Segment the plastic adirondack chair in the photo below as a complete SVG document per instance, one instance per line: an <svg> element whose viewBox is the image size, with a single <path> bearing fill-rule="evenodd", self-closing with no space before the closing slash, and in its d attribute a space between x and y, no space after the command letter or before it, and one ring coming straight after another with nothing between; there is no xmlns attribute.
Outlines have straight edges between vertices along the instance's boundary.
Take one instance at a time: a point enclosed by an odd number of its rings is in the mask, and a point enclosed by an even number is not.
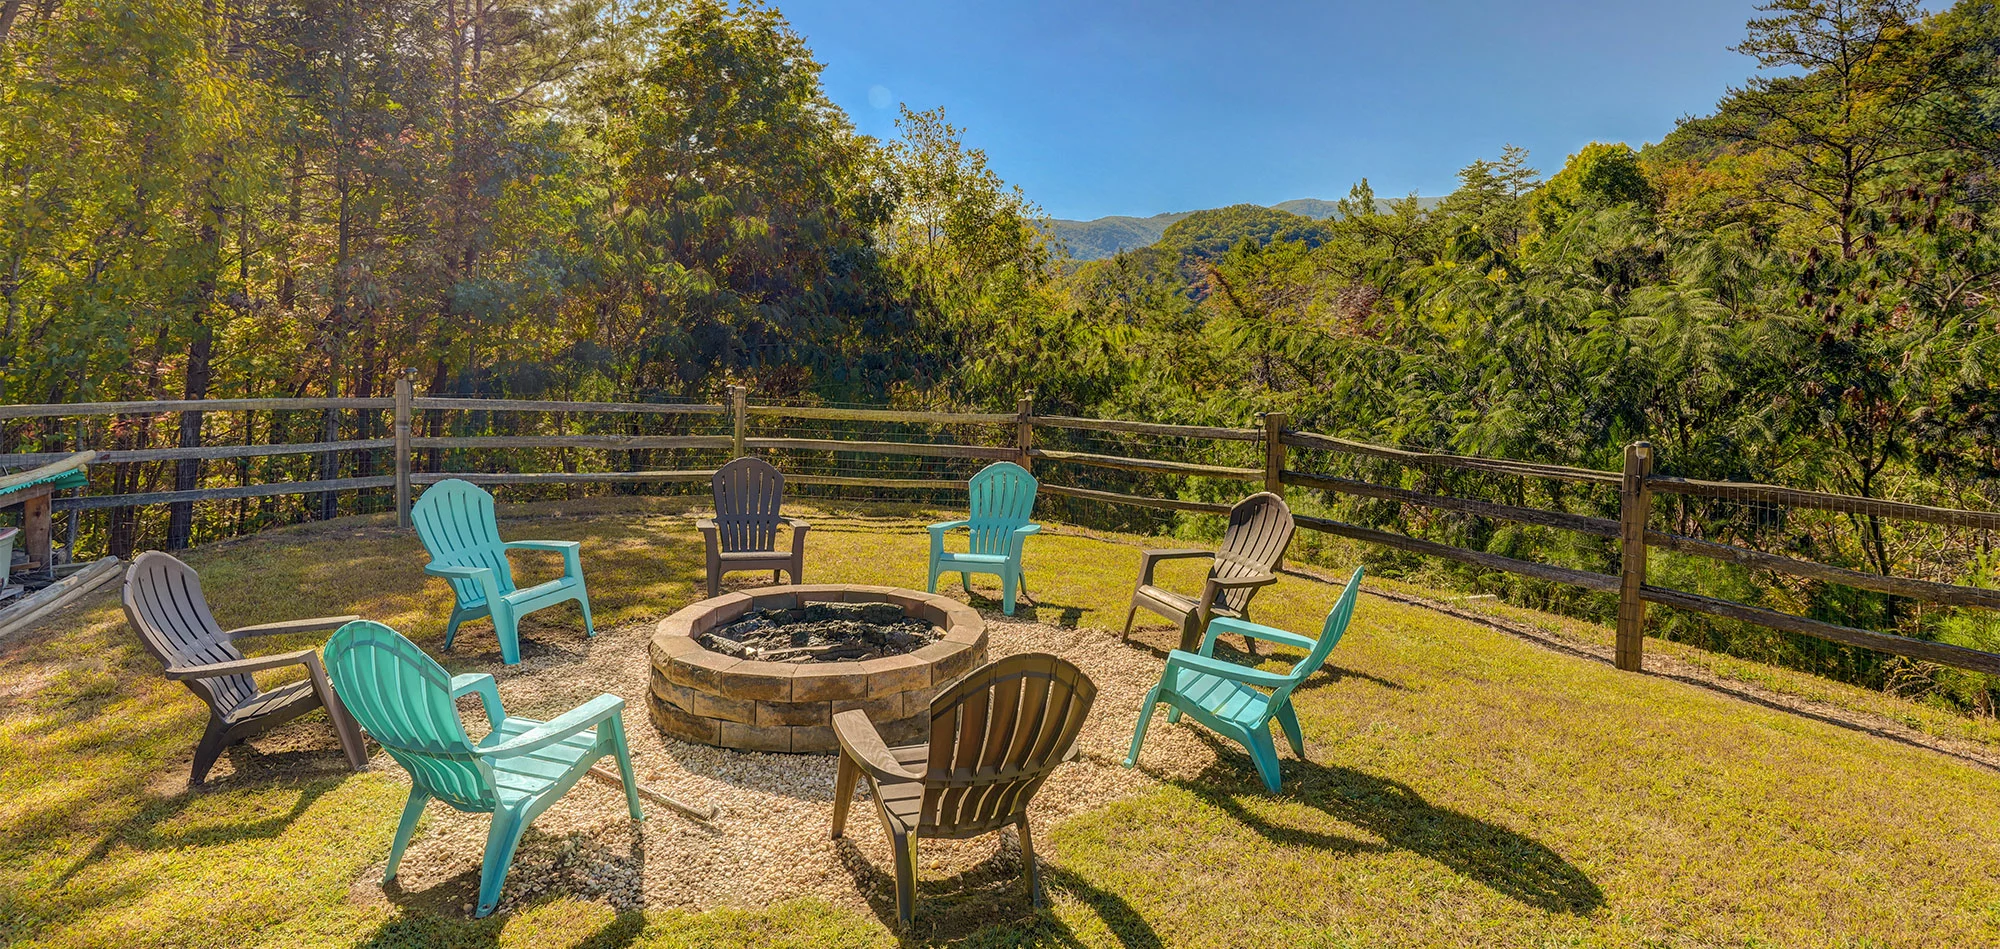
<svg viewBox="0 0 2000 949"><path fill-rule="evenodd" d="M1048 654L1019 654L983 665L937 696L930 704L930 742L888 748L863 709L851 709L834 715L833 725L840 747L831 836L841 838L857 780L866 776L894 853L898 920L905 928L913 922L917 840L922 837L962 839L1016 826L1035 906L1044 902L1026 809L1053 769L1078 757L1078 738L1097 693L1096 685L1072 663Z"/></svg>
<svg viewBox="0 0 2000 949"><path fill-rule="evenodd" d="M1324 662L1349 625L1364 572L1358 567L1329 615L1317 640L1245 621L1219 617L1210 626L1198 654L1175 649L1169 655L1160 681L1147 695L1124 765L1135 767L1153 713L1160 702L1170 705L1169 722L1178 721L1183 712L1247 748L1266 787L1273 793L1280 791L1281 771L1269 724L1276 719L1296 755L1304 757L1303 737L1290 696L1293 690ZM1307 655L1286 672L1269 672L1214 658L1213 651L1218 635L1224 631L1307 650Z"/></svg>
<svg viewBox="0 0 2000 949"><path fill-rule="evenodd" d="M432 558L424 572L448 579L456 599L446 632L445 649L450 649L463 620L491 617L505 665L519 664L518 622L524 615L571 600L579 602L588 635L595 636L580 558L580 545L573 541L503 541L499 536L492 495L461 479L448 479L427 488L411 510L417 533ZM524 589L517 589L506 553L510 550L531 550L561 553L565 564L562 577Z"/></svg>
<svg viewBox="0 0 2000 949"><path fill-rule="evenodd" d="M1129 639L1135 614L1141 607L1167 618L1180 627L1180 649L1191 653L1214 617L1249 618L1249 603L1258 589L1276 581L1275 572L1293 536L1296 524L1286 503L1275 494L1260 491L1237 503L1231 510L1221 546L1216 552L1196 549L1143 551L1140 575L1128 609L1122 638ZM1198 600L1154 585L1153 576L1158 563L1166 560L1209 556L1213 561Z"/></svg>
<svg viewBox="0 0 2000 949"><path fill-rule="evenodd" d="M759 459L746 457L733 460L718 470L711 480L717 516L698 520L697 527L703 533L707 554L707 587L710 598L719 595L723 572L771 569L776 582L780 571L789 572L794 584L802 583L805 537L810 525L804 520L781 515L785 478L775 467ZM776 531L781 522L792 529L792 549L788 552L776 550Z"/></svg>
<svg viewBox="0 0 2000 949"><path fill-rule="evenodd" d="M236 646L237 639L331 629L357 619L353 615L284 621L222 631L206 602L197 573L180 560L159 551L140 553L129 567L120 593L126 617L147 650L164 664L166 677L183 682L211 710L207 726L194 754L190 784L199 787L223 750L234 742L254 736L318 708L326 708L350 766L359 771L368 765L360 733L330 686L317 653L310 649L247 659ZM299 665L307 671L307 678L265 691L258 685L253 672Z"/></svg>
<svg viewBox="0 0 2000 949"><path fill-rule="evenodd" d="M494 910L520 839L530 823L571 788L604 755L616 756L632 820L643 820L622 720L623 699L606 693L548 722L506 716L493 677L483 672L452 676L413 642L378 622L358 621L339 628L326 646L327 668L334 687L364 729L410 774L412 785L392 846L382 882L391 882L427 801L434 797L461 811L492 813L475 916L484 917ZM467 694L478 694L491 730L477 743L468 737L454 701Z"/></svg>
<svg viewBox="0 0 2000 949"><path fill-rule="evenodd" d="M1039 483L1025 468L1011 462L997 462L976 473L969 481L969 518L928 525L931 547L927 590L935 594L940 573L957 571L969 596L971 573L994 574L1002 580L1004 614L1014 615L1017 590L1024 589L1022 550L1027 536L1040 531L1040 525L1030 523ZM945 551L945 534L956 528L968 528L971 536L967 553Z"/></svg>

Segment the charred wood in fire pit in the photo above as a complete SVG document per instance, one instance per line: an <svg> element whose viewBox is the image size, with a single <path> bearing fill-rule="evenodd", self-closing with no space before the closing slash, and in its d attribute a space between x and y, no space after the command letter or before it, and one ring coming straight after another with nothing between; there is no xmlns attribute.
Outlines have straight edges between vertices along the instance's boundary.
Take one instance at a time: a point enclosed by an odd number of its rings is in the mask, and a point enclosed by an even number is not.
<svg viewBox="0 0 2000 949"><path fill-rule="evenodd" d="M854 661L908 653L942 638L942 631L927 621L908 617L898 605L881 603L811 603L801 608L758 610L698 638L703 646L716 652L745 659L786 662L815 662Z"/></svg>

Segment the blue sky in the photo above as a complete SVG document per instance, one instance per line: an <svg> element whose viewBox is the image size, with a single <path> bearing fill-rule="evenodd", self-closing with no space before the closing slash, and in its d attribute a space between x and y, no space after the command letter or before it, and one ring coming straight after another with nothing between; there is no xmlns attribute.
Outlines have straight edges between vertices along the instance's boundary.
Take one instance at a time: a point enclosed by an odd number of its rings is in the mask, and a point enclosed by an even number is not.
<svg viewBox="0 0 2000 949"><path fill-rule="evenodd" d="M1399 0L1303 2L1140 2L1129 0L969 4L947 0L778 0L825 66L825 88L866 133L892 138L898 102L920 109L941 106L997 171L1055 217L1086 218L1340 195L1365 175L1383 196L1447 193L1458 169L1511 143L1525 146L1545 174L1588 141L1656 142L1682 114L1703 112L1753 71L1754 62L1727 49L1741 39L1753 0Z"/></svg>

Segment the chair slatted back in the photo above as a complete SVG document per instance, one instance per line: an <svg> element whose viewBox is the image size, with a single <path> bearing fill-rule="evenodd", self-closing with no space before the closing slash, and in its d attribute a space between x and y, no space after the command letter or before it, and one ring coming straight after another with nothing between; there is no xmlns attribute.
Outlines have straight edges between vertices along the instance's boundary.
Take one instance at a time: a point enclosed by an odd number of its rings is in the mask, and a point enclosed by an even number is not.
<svg viewBox="0 0 2000 949"><path fill-rule="evenodd" d="M981 833L1013 823L1022 815L1036 790L1074 745L1096 696L1096 686L1080 669L1063 659L1047 654L1020 654L992 662L974 671L932 700L929 753L918 830L960 835Z"/></svg>
<svg viewBox="0 0 2000 949"><path fill-rule="evenodd" d="M515 591L511 570L498 530L493 496L477 486L459 479L449 479L428 487L411 509L412 519L420 539L436 564L447 566L484 567L492 571L501 595ZM475 606L484 602L485 592L472 580L452 578L448 579L461 606Z"/></svg>
<svg viewBox="0 0 2000 949"><path fill-rule="evenodd" d="M126 571L121 597L126 616L148 651L170 669L243 659L243 654L225 638L203 595L200 580L195 571L177 558L157 550L140 554ZM253 675L241 674L184 680L189 688L218 714L224 714L261 695Z"/></svg>
<svg viewBox="0 0 2000 949"><path fill-rule="evenodd" d="M414 643L386 626L370 621L355 621L342 626L329 640L325 650L326 671L338 696L357 722L409 772L412 781L433 795L465 811L491 811L498 803L492 767L476 754L451 695L451 675Z"/></svg>
<svg viewBox="0 0 2000 949"><path fill-rule="evenodd" d="M1325 621L1321 633L1312 649L1288 672L1291 682L1272 691L1272 708L1284 701L1292 691L1322 665L1343 636L1352 618L1362 583L1364 570L1357 566Z"/></svg>
<svg viewBox="0 0 2000 949"><path fill-rule="evenodd" d="M736 459L718 469L712 480L719 545L723 552L763 552L775 549L784 489L784 476L773 466L760 459L745 457Z"/></svg>
<svg viewBox="0 0 2000 949"><path fill-rule="evenodd" d="M1295 528L1293 517L1286 503L1275 494L1260 491L1237 503L1230 511L1228 525L1209 575L1225 579L1275 572L1292 538ZM1238 612L1243 612L1255 590L1247 588L1223 591L1220 598L1221 605Z"/></svg>
<svg viewBox="0 0 2000 949"><path fill-rule="evenodd" d="M969 553L990 555L1013 555L1019 538L1013 531L1030 523L1039 483L1026 469L1014 463L1002 461L989 465L973 476L968 483L969 498L970 542Z"/></svg>

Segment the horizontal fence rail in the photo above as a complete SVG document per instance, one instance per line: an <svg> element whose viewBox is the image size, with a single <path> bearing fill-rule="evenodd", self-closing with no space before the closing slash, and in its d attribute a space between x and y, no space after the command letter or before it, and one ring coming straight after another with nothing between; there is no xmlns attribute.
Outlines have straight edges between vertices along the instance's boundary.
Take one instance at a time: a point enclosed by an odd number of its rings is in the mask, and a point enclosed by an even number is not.
<svg viewBox="0 0 2000 949"><path fill-rule="evenodd" d="M2000 654L1834 623L1647 583L1646 552L1653 548L1776 574L1947 606L2000 610L2000 590L1871 573L1657 529L1650 522L1653 493L1985 529L2000 528L2000 514L1757 484L1704 481L1653 474L1650 446L1628 447L1624 472L1402 449L1287 428L1280 412L1263 416L1257 428L1035 415L1032 400L1022 398L1013 413L752 404L739 386L721 403L615 403L414 396L409 375L403 375L394 398L275 398L0 406L0 420L238 412L389 412L391 435L310 442L115 449L97 452L91 463L118 465L248 460L286 456L391 453L393 473L343 477L55 498L56 510L83 511L394 488L399 521L407 525L412 488L455 478L489 486L706 483L725 452L769 451L796 457L911 459L907 462L875 462L863 473L787 472L793 484L896 491L962 491L964 478L936 476L953 462L1009 461L1120 473L1114 483L1184 478L1260 483L1267 490L1297 489L1555 530L1618 543L1618 573L1601 573L1468 548L1328 517L1297 516L1301 529L1619 598L1616 661L1621 668L1640 669L1645 605L1649 603L2000 676ZM1618 518L1492 501L1301 469L1290 449L1401 466L1417 466L1618 491ZM728 434L561 434L415 435L417 413L553 413L557 430L592 416L684 418L728 427ZM629 452L631 471L418 471L412 459L425 452L434 468L471 452L548 451ZM1237 451L1258 450L1264 463L1255 467L1036 445L1036 430L1064 434L1069 444L1119 435L1194 440ZM1180 513L1226 515L1226 503L1059 483L1043 473L1042 493L1052 497ZM923 426L929 431L844 437L751 434L750 421L817 423L811 434L857 426ZM709 452L716 461L685 468L644 468L640 452ZM0 468L47 466L80 457L60 451L0 454ZM903 464L905 477L880 466ZM945 441L944 428L964 437Z"/></svg>

